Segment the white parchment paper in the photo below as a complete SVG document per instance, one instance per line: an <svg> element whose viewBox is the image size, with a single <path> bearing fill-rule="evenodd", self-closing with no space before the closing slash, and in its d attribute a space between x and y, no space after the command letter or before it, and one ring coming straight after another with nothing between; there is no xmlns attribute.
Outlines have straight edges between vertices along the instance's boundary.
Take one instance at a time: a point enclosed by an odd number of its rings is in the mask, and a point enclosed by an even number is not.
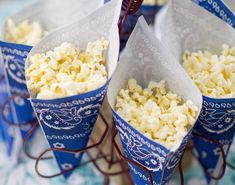
<svg viewBox="0 0 235 185"><path fill-rule="evenodd" d="M188 0L171 0L166 9L160 16L157 16L156 23L155 32L157 36L162 42L176 57L179 62L182 62L182 57L185 50L193 51L202 50L208 50L214 53L220 53L222 44L226 43L232 46L235 46L235 30L231 26L227 24L222 20L212 14L206 10L200 7L196 4Z"/></svg>
<svg viewBox="0 0 235 185"><path fill-rule="evenodd" d="M103 1L101 0L41 0L23 9L10 17L15 23L19 23L27 19L31 21L35 21L40 23L42 25L45 30L50 31L78 20L85 17L86 16L95 10L102 5ZM6 30L6 22L0 29L0 34L1 32L0 39L4 41L4 37Z"/></svg>
<svg viewBox="0 0 235 185"><path fill-rule="evenodd" d="M88 42L97 40L103 37L109 41L109 47L106 56L106 62L109 78L111 77L116 67L118 58L119 50L119 43L118 22L120 14L121 6L121 0L112 0L111 2L104 5L93 13L86 17L69 25L55 31L47 36L32 49L26 61L26 69L30 65L29 61L29 57L37 53L43 53L54 48L58 46L64 42L69 42L76 45L79 48L86 48Z"/></svg>
<svg viewBox="0 0 235 185"><path fill-rule="evenodd" d="M179 95L185 100L191 100L201 111L202 101L202 97L200 92L193 82L188 76L184 70L177 61L170 51L166 49L158 39L154 35L151 31L143 17L141 17L138 22L128 41L127 45L120 58L119 64L109 86L108 93L108 99L109 103L113 109L115 104L116 98L120 90L126 86L129 78L135 78L139 84L140 84L145 88L151 80L156 81L166 80L168 86L171 91Z"/></svg>
<svg viewBox="0 0 235 185"><path fill-rule="evenodd" d="M198 89L190 79L181 66L176 60L175 58L153 34L143 17L140 17L134 29L120 58L119 64L115 73L110 83L107 94L109 103L113 110L114 119L120 135L124 151L129 159L131 159L145 166L150 172L153 178L153 184L167 184L172 175L173 172L178 163L181 158L192 132L192 127L189 131L180 144L169 150L162 146L161 144L149 139L121 118L115 111L116 98L121 89L126 87L129 78L135 78L141 86L146 87L151 80L158 82L162 80L166 80L168 89L182 97L185 100L191 100L199 109L198 116L200 112L202 103L202 97ZM130 170L135 184L149 184L145 173L130 163L129 164ZM157 158L156 166L152 165L149 166L148 160L152 159L152 155Z"/></svg>

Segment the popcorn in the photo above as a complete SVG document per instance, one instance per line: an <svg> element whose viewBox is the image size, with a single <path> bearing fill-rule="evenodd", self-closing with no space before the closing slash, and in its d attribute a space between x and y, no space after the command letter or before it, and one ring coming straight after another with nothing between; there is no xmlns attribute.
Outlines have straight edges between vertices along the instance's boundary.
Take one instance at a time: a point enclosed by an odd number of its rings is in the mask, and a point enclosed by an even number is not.
<svg viewBox="0 0 235 185"><path fill-rule="evenodd" d="M146 5L159 5L160 6L166 3L167 3L168 0L144 0L143 4Z"/></svg>
<svg viewBox="0 0 235 185"><path fill-rule="evenodd" d="M198 113L198 108L189 100L183 103L181 98L175 94L166 91L166 82L163 80L157 83L152 81L148 84L148 87L144 89L138 85L135 79L129 79L128 82L127 89L121 89L116 99L116 103L115 108L118 114L130 124L145 135L147 137L163 145L167 148L171 150L180 145L184 137L188 132L195 121L197 111Z"/></svg>
<svg viewBox="0 0 235 185"><path fill-rule="evenodd" d="M94 90L104 85L107 81L107 74L105 66L105 60L104 53L108 47L108 41L102 38L102 39L92 42L88 43L87 47L85 51L81 51L74 46L70 43L63 43L52 51L48 51L47 53L40 54L36 54L30 57L30 65L26 72L27 85L30 91L39 99L50 99L59 98L76 95Z"/></svg>
<svg viewBox="0 0 235 185"><path fill-rule="evenodd" d="M224 44L222 47L221 55L217 55L213 54L208 51L203 51L205 52L200 51L191 53L186 51L183 58L183 66L193 80L201 91L203 95L210 97L217 98L235 98L235 47L229 47L228 45Z"/></svg>
<svg viewBox="0 0 235 185"><path fill-rule="evenodd" d="M38 22L34 22L30 23L29 20L25 20L16 25L13 21L12 19L9 19L7 23L7 28L5 36L6 41L16 43L30 45L34 45L42 39L47 33L45 30L44 32L41 26Z"/></svg>

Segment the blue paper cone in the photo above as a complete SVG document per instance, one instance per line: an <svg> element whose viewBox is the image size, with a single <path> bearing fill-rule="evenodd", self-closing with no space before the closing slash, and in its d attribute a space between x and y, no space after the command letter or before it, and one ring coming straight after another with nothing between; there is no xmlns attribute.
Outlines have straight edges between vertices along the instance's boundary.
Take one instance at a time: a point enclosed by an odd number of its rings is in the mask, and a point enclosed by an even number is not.
<svg viewBox="0 0 235 185"><path fill-rule="evenodd" d="M216 99L203 96L203 104L202 111L195 126L195 131L203 135L218 141L223 148L225 155L227 156L231 143L232 143L235 132L235 99ZM217 145L195 136L193 140L197 153L199 161L205 165L208 169L208 172L214 176L218 176L221 172L222 164L221 152ZM207 176L208 184L213 180Z"/></svg>
<svg viewBox="0 0 235 185"><path fill-rule="evenodd" d="M98 116L100 108L107 90L109 80L101 87L93 91L73 96L48 100L37 99L34 95L36 94L30 92L31 102L43 132L50 148L64 148L70 150L80 150L85 148L87 144L94 125ZM108 49L103 53L105 58L108 77L110 79L115 70L118 59L119 44L118 23L118 19L120 15L121 4L121 0L114 0L98 9L91 14L65 27L58 29L47 36L34 46L26 60L26 69L31 65L30 57L38 53L44 53L56 47L62 43L67 42L75 44L77 48L86 48L88 43L100 38L104 38L109 41ZM64 153L56 151L58 152L54 152L55 158L61 171L67 171L73 167L79 165L82 155L81 153L73 154ZM64 175L66 179L71 175L71 172ZM104 25L101 29L97 29L100 25Z"/></svg>
<svg viewBox="0 0 235 185"><path fill-rule="evenodd" d="M108 100L110 105L113 110L113 116L121 138L123 148L127 158L133 160L149 170L152 176L154 185L163 185L168 183L172 176L176 166L180 160L184 152L185 148L192 133L193 128L190 129L182 140L179 146L175 146L174 150L170 150L141 133L119 116L115 111L116 98L119 94L121 88L122 90L129 78L135 78L142 87L146 87L150 81L159 81L164 79L166 81L171 92L178 94L184 100L192 100L194 105L198 106L198 111L195 120L196 120L201 109L202 99L200 92L192 82L173 56L152 33L143 17L140 17L136 26L131 35L128 41L125 49L119 60L120 62L109 86L108 95ZM150 183L146 172L134 164L129 163L129 167L134 184L139 185L149 185ZM193 122L192 127L195 126Z"/></svg>
<svg viewBox="0 0 235 185"><path fill-rule="evenodd" d="M206 9L212 13L226 22L235 28L235 13L221 0L191 0L193 1L200 6Z"/></svg>
<svg viewBox="0 0 235 185"><path fill-rule="evenodd" d="M8 96L7 87L5 82L5 78L2 78L0 82L0 116L0 125L1 135L3 140L6 144L7 150L8 155L11 155L13 147L12 148L13 139L11 135L10 134L10 129L8 129L8 127L6 123L4 123L2 116L2 109L3 105L8 98ZM6 118L11 121L12 119L11 111L9 105L5 110L4 115L6 115ZM1 74L3 74L3 68L1 68L0 71L2 71Z"/></svg>
<svg viewBox="0 0 235 185"><path fill-rule="evenodd" d="M3 68L0 64L0 114L1 112L0 117L0 134L1 134L0 136L4 142L6 139L6 130L3 124L2 113L1 114L2 110L2 107L4 103L7 99L8 97L5 81ZM1 52L0 54L1 56ZM1 57L0 59L1 61Z"/></svg>
<svg viewBox="0 0 235 185"><path fill-rule="evenodd" d="M10 103L8 116L8 120L16 124L12 126L4 124L5 136L6 138L7 152L10 157L14 159L14 163L17 163L21 156L21 151L22 141L24 137L29 130L30 129L30 125L23 127L16 128L17 124L24 123L35 119L35 115L29 100L25 98L21 98L21 96L25 97L29 96L29 94L26 86L24 69L25 67L25 60L28 54L32 47L24 45L9 43L0 41L0 45L3 62L4 68L4 74L5 78L3 82L5 86L3 91L5 93L1 103L3 104L7 99L10 96L18 94Z"/></svg>
<svg viewBox="0 0 235 185"><path fill-rule="evenodd" d="M100 108L107 90L108 82L105 85L98 89L90 92L74 96L63 98L51 100L46 100L32 99L31 101L41 127L48 142L51 148L61 148L73 150L77 150L85 148L89 140L89 138L99 113ZM60 152L54 152L55 158L58 164L61 171L68 170L73 167L79 165L82 155L81 153L77 154L64 153ZM72 172L63 175L67 178L71 175Z"/></svg>
<svg viewBox="0 0 235 185"><path fill-rule="evenodd" d="M226 43L229 45L233 46L235 42L234 38L234 29L230 26L202 8L201 8L190 1L184 0L172 0L164 13L163 11L162 17L159 17L156 33L161 40L170 50L175 56L179 62L183 59L182 54L187 50L191 51L206 50L216 53L221 49L222 44ZM225 154L227 154L234 135L235 106L234 102L235 99L218 99L202 96L203 100L202 110L195 126L195 132L216 141L220 143L224 149ZM195 136L193 139L194 145L198 154L198 159L207 169L206 176L209 172L214 177L218 177L221 173L222 162L221 157L221 153L217 145L205 140ZM207 8L211 11L222 12L225 17L229 18L227 13L220 4L223 2L220 0L194 0L200 5ZM227 19L224 21L232 23L235 19L231 17L230 21ZM212 180L207 176L208 184ZM204 29L196 29L199 27Z"/></svg>
<svg viewBox="0 0 235 185"><path fill-rule="evenodd" d="M29 96L29 94L26 86L25 75L25 61L30 50L33 47L29 46L12 43L9 43L0 41L0 46L2 54L3 61L5 72L5 78L7 86L7 90L9 95L16 95L16 94L20 95L20 96L16 96L11 103L11 105L12 119L15 124L18 124L27 122L31 121L35 119L35 115L29 100L25 98L21 98L21 96L25 97ZM20 128L21 136L23 138L30 128L29 125L28 127Z"/></svg>
<svg viewBox="0 0 235 185"><path fill-rule="evenodd" d="M167 184L170 180L173 174L174 170L181 158L183 154L191 134L191 131L186 135L179 148L174 152L170 151L160 144L155 142L148 138L138 131L125 121L113 110L113 114L114 120L118 129L122 144L123 148L127 158L135 161L142 165L149 170L153 179L153 185L163 185ZM130 171L134 184L141 185L149 185L150 183L147 172L143 171L142 169L131 163L129 163L129 167Z"/></svg>
<svg viewBox="0 0 235 185"><path fill-rule="evenodd" d="M5 122L2 117L2 114L3 112L7 120L8 120L11 122L13 121L12 117L12 113L10 105L7 105L3 111L3 106L9 97L9 94L7 90L7 87L4 73L3 64L2 54L0 52L1 58L1 65L0 72L2 79L1 77L0 84L0 127L2 134L2 138L4 142L6 145L6 151L9 157L10 155L11 159L12 164L13 164L17 163L19 155L19 149L18 151L19 146L18 145L20 141L21 143L21 139L19 138L20 134L18 129L13 127L14 126L10 126L6 123Z"/></svg>

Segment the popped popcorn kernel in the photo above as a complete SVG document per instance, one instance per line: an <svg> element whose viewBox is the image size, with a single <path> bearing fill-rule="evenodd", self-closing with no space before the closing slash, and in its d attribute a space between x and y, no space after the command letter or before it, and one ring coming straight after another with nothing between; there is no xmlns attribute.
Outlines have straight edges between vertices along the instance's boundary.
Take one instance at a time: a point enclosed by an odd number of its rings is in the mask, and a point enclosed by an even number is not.
<svg viewBox="0 0 235 185"><path fill-rule="evenodd" d="M188 51L185 52L183 58L183 66L202 93L203 95L214 98L235 98L235 47L230 47L224 43L222 46L222 51L220 55L213 54L208 51L203 51L205 52L200 51L191 53Z"/></svg>
<svg viewBox="0 0 235 185"><path fill-rule="evenodd" d="M175 148L179 146L185 136L192 127L195 121L198 108L189 100L183 102L182 98L175 94L171 92L166 90L166 81L155 82L153 81L149 82L148 87L144 89L138 85L136 79L129 79L127 85L127 89L121 89L116 99L115 109L119 115L131 125L142 133L147 137L163 145L170 150Z"/></svg>
<svg viewBox="0 0 235 185"><path fill-rule="evenodd" d="M108 41L102 38L101 39L88 43L87 47L85 51L80 50L70 43L63 43L59 46L48 52L40 54L36 54L30 57L29 61L30 65L26 71L27 85L32 94L33 94L39 99L50 99L59 98L76 95L94 90L100 87L106 83L108 75L106 71L105 62L106 64L104 52L108 49ZM123 92L123 96L125 96L125 92Z"/></svg>
<svg viewBox="0 0 235 185"><path fill-rule="evenodd" d="M156 5L160 6L166 4L168 0L144 0L143 4L146 5L152 5L152 6Z"/></svg>
<svg viewBox="0 0 235 185"><path fill-rule="evenodd" d="M6 31L5 38L6 41L20 44L32 45L33 46L40 41L43 37L47 35L48 32L47 31L43 31L42 26L37 22L30 22L29 20L25 20L17 24L11 19L8 19L7 23L7 27Z"/></svg>

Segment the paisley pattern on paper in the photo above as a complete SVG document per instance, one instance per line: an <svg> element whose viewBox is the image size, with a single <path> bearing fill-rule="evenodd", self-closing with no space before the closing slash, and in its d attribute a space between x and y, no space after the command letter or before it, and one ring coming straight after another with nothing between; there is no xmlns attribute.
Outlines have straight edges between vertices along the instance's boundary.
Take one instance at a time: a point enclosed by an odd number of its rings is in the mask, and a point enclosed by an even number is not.
<svg viewBox="0 0 235 185"><path fill-rule="evenodd" d="M202 125L204 129L211 133L220 134L224 133L231 129L234 125L235 121L235 110L232 110L218 111L215 109L208 108L204 106L198 120Z"/></svg>
<svg viewBox="0 0 235 185"><path fill-rule="evenodd" d="M142 143L134 138L131 134L128 138L128 136L119 126L118 128L123 144L124 142L126 146L124 150L130 154L132 158L139 162L149 169L150 170L154 171L158 171L163 169L163 163L165 162L165 158L156 153L151 151L151 152L145 148L144 148Z"/></svg>
<svg viewBox="0 0 235 185"><path fill-rule="evenodd" d="M7 59L5 64L9 74L13 80L14 79L17 82L22 84L26 84L25 77L25 61L23 61L19 59L13 57L8 60Z"/></svg>
<svg viewBox="0 0 235 185"><path fill-rule="evenodd" d="M75 128L75 126L81 123L83 119L84 119L91 116L97 115L99 108L102 105L98 104L91 104L84 107L82 107L77 110L77 108L75 107L68 109L53 110L47 109L37 110L37 111L39 114L39 118L41 122L42 123L48 126L48 127L60 130L62 129L67 130L74 128ZM84 129L88 129L89 128L89 124L88 126L85 126Z"/></svg>

